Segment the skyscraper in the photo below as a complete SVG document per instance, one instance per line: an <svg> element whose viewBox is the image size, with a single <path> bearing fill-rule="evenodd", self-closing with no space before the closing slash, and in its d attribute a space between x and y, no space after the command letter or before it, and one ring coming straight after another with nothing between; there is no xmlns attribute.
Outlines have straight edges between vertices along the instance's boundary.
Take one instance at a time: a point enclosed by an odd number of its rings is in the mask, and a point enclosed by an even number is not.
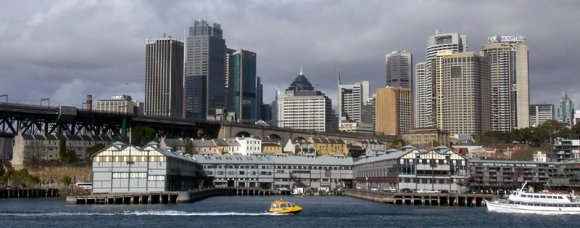
<svg viewBox="0 0 580 228"><path fill-rule="evenodd" d="M416 128L426 128L435 127L434 109L432 99L433 99L432 82L433 81L432 74L433 69L431 67L438 51L447 50L458 52L467 51L467 41L466 36L458 33L449 33L441 34L437 33L434 35L429 37L427 41L426 56L425 62L421 62L416 65L416 86L417 90L415 95L417 104L416 107L417 119Z"/></svg>
<svg viewBox="0 0 580 228"><path fill-rule="evenodd" d="M171 37L164 36L163 38L147 40L146 47L145 106L144 115L151 116L178 118L182 118L183 84L183 60L184 46L183 42L177 40Z"/></svg>
<svg viewBox="0 0 580 228"><path fill-rule="evenodd" d="M480 135L489 131L490 107L489 102L490 80L488 61L485 57L471 52L454 53L450 50L438 52L433 65L434 91L434 103L437 128L449 132L450 134L465 135L469 136L474 135Z"/></svg>
<svg viewBox="0 0 580 228"><path fill-rule="evenodd" d="M236 112L237 120L239 122L249 121L254 122L258 119L257 96L256 67L256 54L253 52L245 50L239 50L230 55L228 61L229 65L228 82L228 112Z"/></svg>
<svg viewBox="0 0 580 228"><path fill-rule="evenodd" d="M509 132L515 128L526 128L530 126L529 106L528 65L528 47L523 36L493 36L488 38L488 43L484 45L481 51L489 59L491 79L490 104L491 102L491 130L496 131Z"/></svg>
<svg viewBox="0 0 580 228"><path fill-rule="evenodd" d="M215 114L216 109L220 109L225 108L225 93L225 72L226 68L225 63L226 46L225 41L222 37L221 25L216 23L211 24L204 20L195 20L194 25L189 28L189 35L187 38L187 45L185 69L184 91L185 95L184 102L184 113L186 118L200 118L204 119Z"/></svg>
<svg viewBox="0 0 580 228"><path fill-rule="evenodd" d="M553 120L554 118L554 112L555 114L554 105L552 104L532 104L531 103L529 112L530 116L530 127L536 127L549 120Z"/></svg>
<svg viewBox="0 0 580 228"><path fill-rule="evenodd" d="M363 81L361 82L357 82L353 84L339 84L338 87L339 91L338 92L338 126L339 130L344 131L356 131L362 127L364 128L362 118L362 110L364 106L368 100L369 86L369 81ZM371 126L366 126L370 131Z"/></svg>
<svg viewBox="0 0 580 228"><path fill-rule="evenodd" d="M321 131L326 131L335 130L337 126L333 126L333 122L335 118L332 109L331 100L320 91L316 91L301 71L300 73L287 89L282 93L278 92L276 102L276 119L278 127L286 127L294 129Z"/></svg>
<svg viewBox="0 0 580 228"><path fill-rule="evenodd" d="M567 124L568 126L572 126L574 113L574 105L571 99L570 99L565 91L563 91L562 94L559 105L558 114L558 121Z"/></svg>
<svg viewBox="0 0 580 228"><path fill-rule="evenodd" d="M381 133L385 135L399 135L402 133L408 132L412 127L413 121L413 98L411 90L408 88L394 87L387 87L385 88L379 88L376 90L375 105L375 130L377 133Z"/></svg>
<svg viewBox="0 0 580 228"><path fill-rule="evenodd" d="M412 54L404 51L394 51L386 55L385 61L386 69L386 86L407 88L413 90L412 65Z"/></svg>
<svg viewBox="0 0 580 228"><path fill-rule="evenodd" d="M263 101L263 85L261 79L261 77L257 77L256 88L256 109L257 119L265 120L264 116L263 118L262 115L262 109L264 104Z"/></svg>

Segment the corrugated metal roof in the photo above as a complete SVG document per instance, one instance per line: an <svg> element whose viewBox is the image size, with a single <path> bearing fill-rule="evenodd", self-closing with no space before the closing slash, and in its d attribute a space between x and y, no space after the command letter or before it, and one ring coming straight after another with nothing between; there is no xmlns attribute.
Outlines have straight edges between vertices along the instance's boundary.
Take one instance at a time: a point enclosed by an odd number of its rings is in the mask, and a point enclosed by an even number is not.
<svg viewBox="0 0 580 228"><path fill-rule="evenodd" d="M231 164L265 164L306 165L352 165L353 162L352 158L346 157L315 157L293 156L276 156L272 155L258 156L230 155L203 155L197 154L193 156L199 163L206 164L225 164L223 163Z"/></svg>

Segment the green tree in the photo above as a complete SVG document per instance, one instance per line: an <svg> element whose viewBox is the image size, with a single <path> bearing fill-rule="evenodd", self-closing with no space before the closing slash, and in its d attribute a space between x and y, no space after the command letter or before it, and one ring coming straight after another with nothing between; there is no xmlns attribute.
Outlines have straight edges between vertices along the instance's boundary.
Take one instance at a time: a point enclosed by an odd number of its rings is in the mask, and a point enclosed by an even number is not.
<svg viewBox="0 0 580 228"><path fill-rule="evenodd" d="M188 154L193 154L193 144L191 139L190 138L186 138L184 142L184 150L185 150L184 152Z"/></svg>
<svg viewBox="0 0 580 228"><path fill-rule="evenodd" d="M148 142L155 141L157 138L155 130L152 128L144 126L139 126L131 129L131 143L137 146L142 146L148 143Z"/></svg>
<svg viewBox="0 0 580 228"><path fill-rule="evenodd" d="M71 185L70 184L72 183L72 178L70 176L66 175L64 176L63 176L62 180L61 180L63 184L67 187Z"/></svg>
<svg viewBox="0 0 580 228"><path fill-rule="evenodd" d="M101 143L98 143L90 147L86 148L85 152L87 156L89 158L97 152L101 150L105 147L105 145Z"/></svg>

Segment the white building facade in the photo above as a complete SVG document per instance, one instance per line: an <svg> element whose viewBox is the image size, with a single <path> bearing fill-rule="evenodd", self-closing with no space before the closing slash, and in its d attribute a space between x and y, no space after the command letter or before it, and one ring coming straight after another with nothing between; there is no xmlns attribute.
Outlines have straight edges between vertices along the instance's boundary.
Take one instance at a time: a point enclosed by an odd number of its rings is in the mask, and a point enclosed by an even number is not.
<svg viewBox="0 0 580 228"><path fill-rule="evenodd" d="M261 141L262 140L251 137L236 137L236 141L238 142L239 146L237 153L230 153L232 154L249 155L262 154Z"/></svg>
<svg viewBox="0 0 580 228"><path fill-rule="evenodd" d="M142 192L185 191L196 189L200 187L200 179L203 175L203 169L191 158L178 153L168 151L159 148L157 144L149 144L141 148L117 142L102 150L92 158L93 182L93 193L119 193Z"/></svg>

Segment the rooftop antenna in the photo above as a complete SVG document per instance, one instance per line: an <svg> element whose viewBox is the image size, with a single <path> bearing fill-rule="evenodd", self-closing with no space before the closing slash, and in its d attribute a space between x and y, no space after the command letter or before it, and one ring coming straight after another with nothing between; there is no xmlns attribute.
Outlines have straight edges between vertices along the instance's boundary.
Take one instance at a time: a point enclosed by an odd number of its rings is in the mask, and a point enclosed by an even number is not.
<svg viewBox="0 0 580 228"><path fill-rule="evenodd" d="M439 35L439 31L440 30L436 29L436 35Z"/></svg>
<svg viewBox="0 0 580 228"><path fill-rule="evenodd" d="M300 70L300 71L299 75L303 75L303 69L301 65Z"/></svg>

